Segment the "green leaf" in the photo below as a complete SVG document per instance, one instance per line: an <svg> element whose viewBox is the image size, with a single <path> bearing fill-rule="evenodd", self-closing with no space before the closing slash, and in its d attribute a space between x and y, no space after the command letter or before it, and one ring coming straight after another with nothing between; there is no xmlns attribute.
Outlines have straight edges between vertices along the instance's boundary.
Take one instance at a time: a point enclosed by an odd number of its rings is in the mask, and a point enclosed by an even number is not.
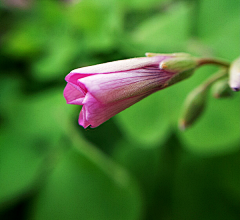
<svg viewBox="0 0 240 220"><path fill-rule="evenodd" d="M71 39L67 34L59 34L59 36L56 36L53 41L47 42L46 41L46 46L45 50L47 51L47 54L38 59L32 63L32 72L37 79L40 80L51 80L56 79L63 76L69 72L71 71L71 64L74 57L76 56L77 52L76 42L75 39Z"/></svg>
<svg viewBox="0 0 240 220"><path fill-rule="evenodd" d="M1 127L0 144L1 145L0 152L1 169L0 170L0 207L1 209L7 205L17 202L19 199L33 190L37 187L39 187L40 181L37 181L39 177L47 171L48 164L46 160L49 156L58 152L61 147L58 143L61 132L59 128L61 125L61 115L64 108L65 102L64 98L62 96L62 90L58 90L27 97L21 94L14 81L17 79L9 79L2 80L2 100L5 104L1 107L1 111L4 117L3 124Z"/></svg>
<svg viewBox="0 0 240 220"><path fill-rule="evenodd" d="M32 144L40 145L45 143L36 142L34 144L33 140L28 140L24 139L16 133L6 132L2 132L0 140L0 146L1 144L0 153L1 168L0 171L0 210L13 203L17 202L20 198L36 187L36 182L39 177L41 170L43 166L43 156L42 152L37 152L37 150L32 148ZM44 148L45 146L41 146Z"/></svg>
<svg viewBox="0 0 240 220"><path fill-rule="evenodd" d="M239 10L240 8L238 0L234 0L228 1L224 0L218 1L220 0L213 0L211 1L205 0L200 1L199 16L199 35L204 42L211 48L214 53L224 58L233 59L239 56L240 51L239 42L239 33L240 29L239 22ZM223 17L227 18L229 19L223 19Z"/></svg>
<svg viewBox="0 0 240 220"><path fill-rule="evenodd" d="M237 57L239 56L240 52L239 34L240 30L239 21L239 13L231 15L231 19L228 22L228 23L223 26L221 26L222 28L213 32L206 41L209 46L220 56L224 58L233 60Z"/></svg>
<svg viewBox="0 0 240 220"><path fill-rule="evenodd" d="M159 144L164 142L168 136L169 128L169 121L166 115L168 111L167 108L167 104L162 91L156 93L135 104L122 112L115 117L117 122L119 125L124 135L130 140L142 144L141 146L153 147Z"/></svg>
<svg viewBox="0 0 240 220"><path fill-rule="evenodd" d="M160 152L159 148L149 148L146 146L138 146L143 144L129 142L123 139L118 142L114 148L113 157L116 161L128 169L131 173L133 175L137 178L142 187L145 192L145 196L148 198L152 196L156 187L157 187L159 175L161 175L160 170Z"/></svg>
<svg viewBox="0 0 240 220"><path fill-rule="evenodd" d="M87 158L75 151L70 151L69 153L65 154L52 174L46 185L39 194L32 207L30 219L42 220L55 219L59 220L63 219L99 220L110 219L123 220L121 219L132 220L138 220L141 213L141 199L138 190L134 184L123 176L121 180L121 184L108 176Z"/></svg>
<svg viewBox="0 0 240 220"><path fill-rule="evenodd" d="M120 0L118 1L124 2L125 6L126 7L136 10L146 10L146 9L148 10L154 7L158 7L160 5L164 3L168 3L170 1L168 0Z"/></svg>
<svg viewBox="0 0 240 220"><path fill-rule="evenodd" d="M239 204L240 199L239 188L240 181L239 176L237 173L239 169L239 151L236 155L236 153L220 157L207 158L195 156L190 154L183 154L178 162L175 174L175 180L173 184L173 215L174 213L173 219L186 220L194 219L199 220L205 219L210 220L222 220L226 219L237 220L239 217Z"/></svg>
<svg viewBox="0 0 240 220"><path fill-rule="evenodd" d="M147 52L177 52L183 50L186 45L186 41L188 37L188 26L189 24L188 19L189 13L189 9L186 4L180 3L172 6L166 12L161 14L155 15L142 23L137 28L132 34L133 42L139 47L140 47Z"/></svg>
<svg viewBox="0 0 240 220"><path fill-rule="evenodd" d="M225 25L229 24L229 20L230 21L235 18L235 16L239 15L239 1L237 0L225 1L227 0L214 0L210 1L206 0L201 0L199 6L199 27L200 35L202 38L206 38L211 36L213 34L215 35L216 31L218 31L222 29L224 29ZM224 14L224 17L228 17L230 19L222 19ZM224 34L228 34L227 32Z"/></svg>

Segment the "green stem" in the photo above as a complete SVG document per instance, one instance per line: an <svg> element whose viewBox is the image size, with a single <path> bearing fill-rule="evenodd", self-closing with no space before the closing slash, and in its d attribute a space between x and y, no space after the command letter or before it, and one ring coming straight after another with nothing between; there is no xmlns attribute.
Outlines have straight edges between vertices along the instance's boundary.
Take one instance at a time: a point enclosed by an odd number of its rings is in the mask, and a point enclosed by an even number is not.
<svg viewBox="0 0 240 220"><path fill-rule="evenodd" d="M222 78L226 77L228 72L227 73L227 68L223 68L221 69L213 75L210 77L202 84L199 86L202 86L203 89L208 89L213 83Z"/></svg>
<svg viewBox="0 0 240 220"><path fill-rule="evenodd" d="M225 67L229 67L230 65L230 63L226 61L217 59L215 58L200 58L196 61L198 61L198 66L201 66L206 64L210 64L219 65Z"/></svg>

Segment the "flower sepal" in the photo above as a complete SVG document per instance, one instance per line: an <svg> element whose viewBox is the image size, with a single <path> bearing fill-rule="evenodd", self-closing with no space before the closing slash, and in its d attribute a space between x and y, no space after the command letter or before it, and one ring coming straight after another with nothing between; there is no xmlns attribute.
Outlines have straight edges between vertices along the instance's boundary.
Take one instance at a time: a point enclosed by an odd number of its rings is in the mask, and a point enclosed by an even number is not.
<svg viewBox="0 0 240 220"><path fill-rule="evenodd" d="M183 55L181 56L167 59L163 61L159 64L160 69L170 72L176 73L170 80L165 83L165 86L169 86L179 82L191 76L194 72L198 65L198 62L196 58L189 55Z"/></svg>

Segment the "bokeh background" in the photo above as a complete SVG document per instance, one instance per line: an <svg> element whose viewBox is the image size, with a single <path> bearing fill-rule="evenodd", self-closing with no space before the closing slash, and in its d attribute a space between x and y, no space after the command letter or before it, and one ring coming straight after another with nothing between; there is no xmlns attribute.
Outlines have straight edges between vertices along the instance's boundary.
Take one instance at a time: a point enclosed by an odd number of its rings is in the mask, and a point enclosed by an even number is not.
<svg viewBox="0 0 240 220"><path fill-rule="evenodd" d="M82 129L77 122L80 106L67 105L62 94L66 83L63 78L73 69L84 66L121 59L144 56L145 52L169 53L176 52L187 52L197 56L215 56L231 61L240 55L240 38L239 0L83 0L79 1L23 0L1 0L0 5L0 176L0 219L73 220L141 220L145 219L208 220L240 220L240 95L236 92L232 98L219 100L215 99L209 94L208 105L202 117L190 128L184 132L179 131L177 122L181 112L181 106L188 93L218 69L213 66L201 67L190 79L152 95L119 114L97 128Z"/></svg>

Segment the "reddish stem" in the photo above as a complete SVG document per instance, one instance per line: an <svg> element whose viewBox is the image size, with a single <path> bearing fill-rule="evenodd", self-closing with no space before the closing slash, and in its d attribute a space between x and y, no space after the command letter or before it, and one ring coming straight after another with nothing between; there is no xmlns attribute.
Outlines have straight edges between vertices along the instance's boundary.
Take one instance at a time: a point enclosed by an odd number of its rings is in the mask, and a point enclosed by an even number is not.
<svg viewBox="0 0 240 220"><path fill-rule="evenodd" d="M230 63L226 61L220 60L213 58L202 58L198 59L198 66L202 66L203 65L208 64L221 65L219 66L229 67L230 65Z"/></svg>

